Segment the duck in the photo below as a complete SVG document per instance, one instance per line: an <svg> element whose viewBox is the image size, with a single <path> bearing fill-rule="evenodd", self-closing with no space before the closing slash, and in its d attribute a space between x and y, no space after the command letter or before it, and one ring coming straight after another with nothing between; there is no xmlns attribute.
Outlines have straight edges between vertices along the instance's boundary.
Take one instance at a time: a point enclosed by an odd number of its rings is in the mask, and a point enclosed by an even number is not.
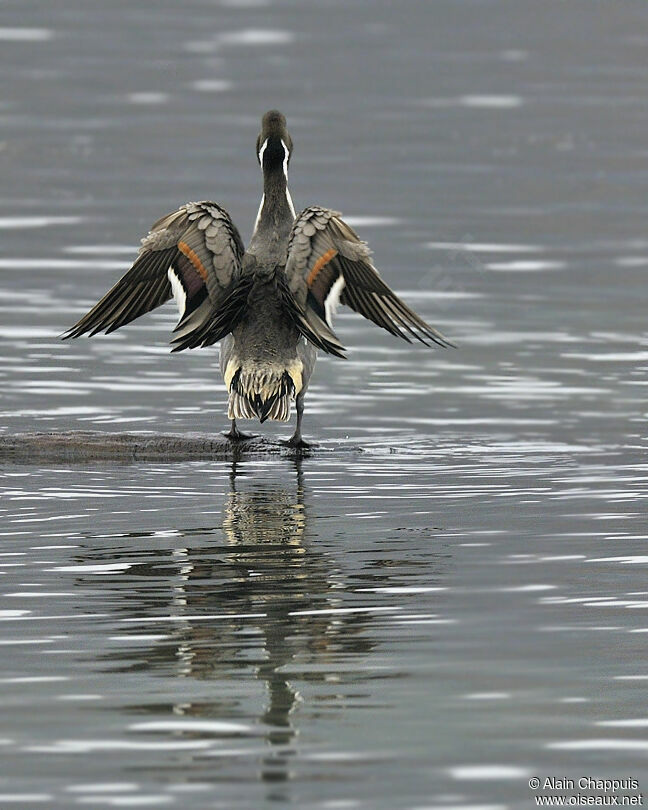
<svg viewBox="0 0 648 810"><path fill-rule="evenodd" d="M428 324L391 290L374 265L370 248L335 210L313 204L296 214L288 184L288 171L294 147L285 116L276 109L263 114L255 151L263 176L263 192L251 239L246 250L239 232L225 208L213 201L189 202L158 220L141 242L139 253L132 267L78 322L64 333L63 339L113 332L174 298L180 315L171 338L172 352L220 344L220 368L228 395L229 430L225 435L234 443L251 437L240 430L236 420L248 419L288 421L295 404L296 424L293 435L285 443L293 447L309 447L301 434L305 397L319 351L344 359L346 350L332 327L338 303L348 307L398 338L443 347L455 345Z"/></svg>

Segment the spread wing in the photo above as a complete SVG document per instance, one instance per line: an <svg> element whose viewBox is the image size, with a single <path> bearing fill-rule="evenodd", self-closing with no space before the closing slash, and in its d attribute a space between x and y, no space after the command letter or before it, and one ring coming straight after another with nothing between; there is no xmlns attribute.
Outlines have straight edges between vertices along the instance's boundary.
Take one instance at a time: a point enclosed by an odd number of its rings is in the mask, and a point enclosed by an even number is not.
<svg viewBox="0 0 648 810"><path fill-rule="evenodd" d="M366 243L360 240L351 227L341 220L338 212L314 206L306 209L296 219L290 235L285 272L289 294L284 296L288 307L300 331L313 343L327 352L341 356L344 349L332 330L332 318L338 301L349 306L357 312L393 334L409 342L414 338L427 345L431 342L443 347L452 345L442 334L429 325L402 301L384 282L371 261L371 253Z"/></svg>
<svg viewBox="0 0 648 810"><path fill-rule="evenodd" d="M64 334L64 338L75 338L87 333L112 332L166 302L174 294L180 311L180 319L175 329L174 350L215 342L230 330L229 325L238 312L241 295L236 292L244 249L239 233L225 210L212 201L185 204L177 211L167 215L154 224L148 236L143 239L138 258L130 269L95 306Z"/></svg>

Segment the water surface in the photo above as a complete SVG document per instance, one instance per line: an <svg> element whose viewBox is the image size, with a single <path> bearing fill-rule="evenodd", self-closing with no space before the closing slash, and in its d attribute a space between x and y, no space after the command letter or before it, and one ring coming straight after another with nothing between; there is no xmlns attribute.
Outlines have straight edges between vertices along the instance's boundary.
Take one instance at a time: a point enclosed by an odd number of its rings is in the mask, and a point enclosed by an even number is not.
<svg viewBox="0 0 648 810"><path fill-rule="evenodd" d="M337 326L350 360L320 358L307 400L305 432L331 451L301 461L26 467L8 464L2 471L0 566L1 806L243 808L530 808L530 776L632 776L647 788L646 384L647 124L645 8L639 3L478 1L363 5L258 1L148 3L52 1L47 6L26 0L6 4L2 29L0 249L1 430L210 431L225 429L225 399L214 351L168 355L170 306L111 336L62 344L57 337L128 267L140 238L158 217L189 199L215 199L226 206L248 239L261 191L253 149L260 114L271 106L285 110L295 143L290 183L297 207L318 203L340 209L370 243L385 279L461 348L441 352L401 344L351 314L341 314ZM263 426L270 435L288 435L288 426Z"/></svg>

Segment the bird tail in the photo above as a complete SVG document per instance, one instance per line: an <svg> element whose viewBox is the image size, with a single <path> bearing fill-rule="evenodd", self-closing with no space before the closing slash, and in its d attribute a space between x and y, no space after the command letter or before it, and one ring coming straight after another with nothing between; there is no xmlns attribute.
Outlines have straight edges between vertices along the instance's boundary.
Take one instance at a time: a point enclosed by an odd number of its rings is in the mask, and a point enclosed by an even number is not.
<svg viewBox="0 0 648 810"><path fill-rule="evenodd" d="M301 387L301 368L247 362L235 369L227 369L233 372L228 383L229 394L228 415L229 419L244 418L258 418L262 423L268 419L280 421L288 421L290 417L290 406ZM230 375L226 373L226 380Z"/></svg>

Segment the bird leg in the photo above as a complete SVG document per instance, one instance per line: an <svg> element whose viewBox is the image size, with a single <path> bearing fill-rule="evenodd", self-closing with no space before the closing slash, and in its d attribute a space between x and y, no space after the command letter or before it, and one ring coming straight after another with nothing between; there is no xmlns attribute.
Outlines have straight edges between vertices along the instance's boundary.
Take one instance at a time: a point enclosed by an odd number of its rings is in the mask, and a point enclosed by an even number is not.
<svg viewBox="0 0 648 810"><path fill-rule="evenodd" d="M307 448L312 446L302 438L301 431L301 426L304 408L304 393L300 392L296 398L296 407L297 417L295 430L293 436L285 442L286 445L298 448Z"/></svg>

